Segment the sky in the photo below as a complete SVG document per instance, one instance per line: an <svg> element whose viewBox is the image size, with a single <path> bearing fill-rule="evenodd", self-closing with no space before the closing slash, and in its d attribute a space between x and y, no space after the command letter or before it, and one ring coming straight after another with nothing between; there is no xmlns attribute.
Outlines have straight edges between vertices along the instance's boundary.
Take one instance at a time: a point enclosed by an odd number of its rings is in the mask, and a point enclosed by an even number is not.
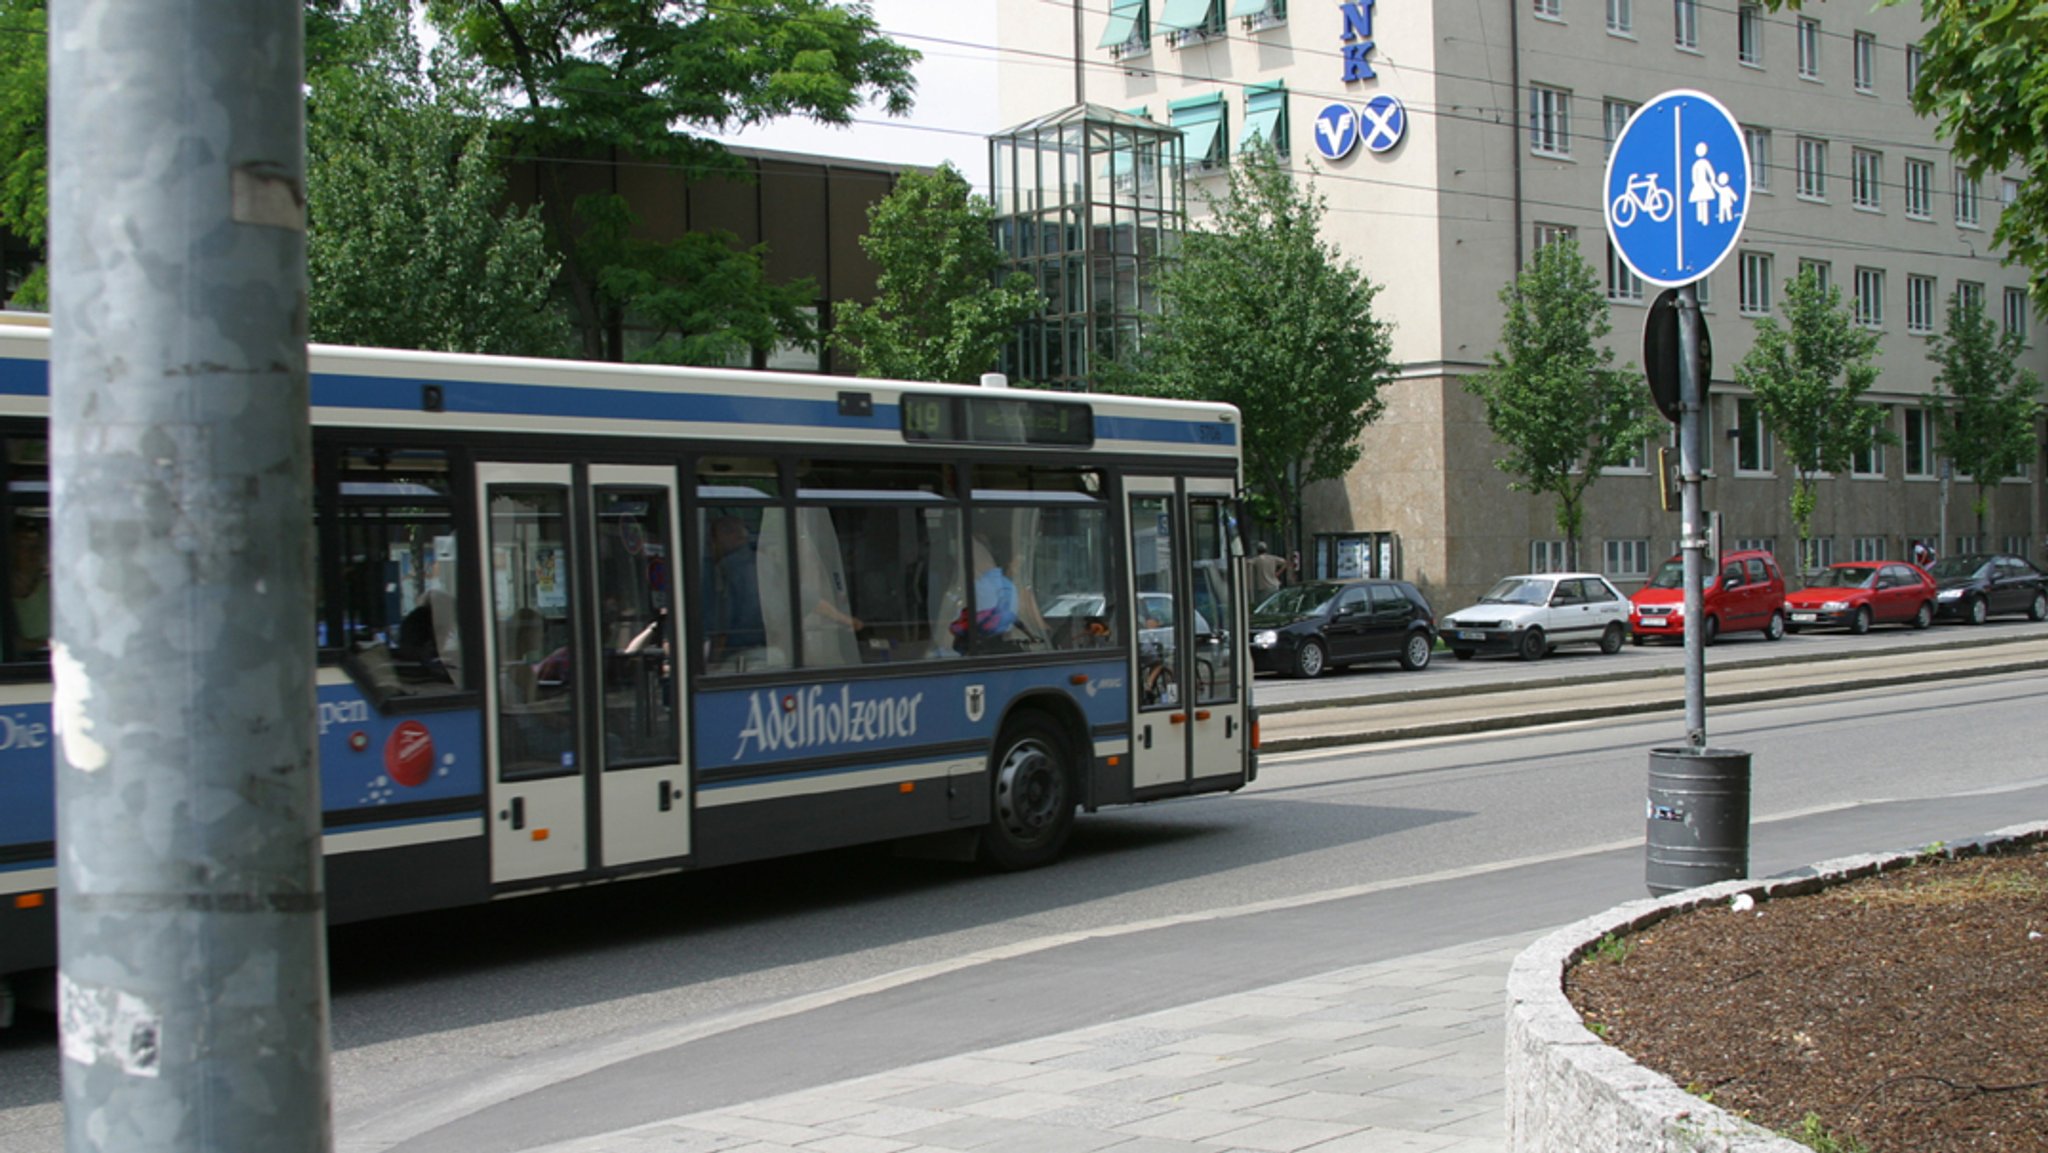
<svg viewBox="0 0 2048 1153"><path fill-rule="evenodd" d="M802 120L789 120L719 137L729 143L818 156L931 166L950 161L978 191L987 192L987 136L1007 126L999 124L995 80L995 0L871 0L877 24L885 35L923 54L916 72L915 107L909 117L893 118L874 105L857 114L853 126L833 128Z"/></svg>

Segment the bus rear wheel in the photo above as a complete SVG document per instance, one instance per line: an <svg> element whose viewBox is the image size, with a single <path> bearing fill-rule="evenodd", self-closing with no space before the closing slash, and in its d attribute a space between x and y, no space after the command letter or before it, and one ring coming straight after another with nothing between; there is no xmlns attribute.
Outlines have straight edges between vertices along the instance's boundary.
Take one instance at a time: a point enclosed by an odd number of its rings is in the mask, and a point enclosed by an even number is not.
<svg viewBox="0 0 2048 1153"><path fill-rule="evenodd" d="M988 864L1002 871L1015 871L1047 865L1060 857L1073 826L1076 805L1075 788L1066 739L1055 724L1042 714L1028 713L1010 722L999 739L991 771L991 818L981 834L981 856Z"/></svg>

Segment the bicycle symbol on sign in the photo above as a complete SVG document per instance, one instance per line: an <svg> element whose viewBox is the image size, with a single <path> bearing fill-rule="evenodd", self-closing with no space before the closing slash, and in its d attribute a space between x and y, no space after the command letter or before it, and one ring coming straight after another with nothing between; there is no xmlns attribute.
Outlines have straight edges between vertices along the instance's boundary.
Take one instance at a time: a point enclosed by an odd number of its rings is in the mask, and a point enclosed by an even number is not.
<svg viewBox="0 0 2048 1153"><path fill-rule="evenodd" d="M1631 226L1639 209L1647 214L1651 221L1661 223L1669 219L1675 210L1676 202L1673 193L1658 186L1656 173L1631 177L1627 181L1625 192L1613 201L1611 211L1614 227L1624 229Z"/></svg>

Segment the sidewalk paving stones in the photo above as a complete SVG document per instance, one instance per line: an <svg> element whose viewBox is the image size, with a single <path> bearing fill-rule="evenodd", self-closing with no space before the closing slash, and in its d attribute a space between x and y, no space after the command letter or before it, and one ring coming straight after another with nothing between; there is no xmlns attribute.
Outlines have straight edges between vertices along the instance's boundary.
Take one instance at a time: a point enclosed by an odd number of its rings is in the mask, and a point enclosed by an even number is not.
<svg viewBox="0 0 2048 1153"><path fill-rule="evenodd" d="M1478 942L1355 968L798 1092L550 1146L544 1153L1350 1153L1499 1153L1505 1147L1502 1019L1505 978L1510 963L1531 938L1521 936Z"/></svg>

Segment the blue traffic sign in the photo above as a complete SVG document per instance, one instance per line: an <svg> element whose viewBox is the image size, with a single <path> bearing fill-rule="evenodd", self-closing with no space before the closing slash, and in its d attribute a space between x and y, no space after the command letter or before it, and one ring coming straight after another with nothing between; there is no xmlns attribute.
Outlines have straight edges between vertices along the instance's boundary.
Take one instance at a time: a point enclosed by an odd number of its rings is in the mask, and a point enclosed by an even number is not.
<svg viewBox="0 0 2048 1153"><path fill-rule="evenodd" d="M1378 94L1367 102L1361 110L1363 143L1369 151L1376 154L1386 152L1399 143L1405 132L1406 123L1405 108L1399 99L1389 94Z"/></svg>
<svg viewBox="0 0 2048 1153"><path fill-rule="evenodd" d="M1360 127L1356 113L1351 106L1341 103L1332 103L1319 112L1314 122L1315 145L1322 156L1330 160L1342 159L1359 143Z"/></svg>
<svg viewBox="0 0 2048 1153"><path fill-rule="evenodd" d="M1712 97L1693 90L1672 90L1644 105L1626 124L1609 157L1604 185L1605 222L1617 252L1641 279L1666 288L1691 283L1709 274L1734 248L1742 230L1750 197L1749 158L1742 130L1728 110Z"/></svg>

